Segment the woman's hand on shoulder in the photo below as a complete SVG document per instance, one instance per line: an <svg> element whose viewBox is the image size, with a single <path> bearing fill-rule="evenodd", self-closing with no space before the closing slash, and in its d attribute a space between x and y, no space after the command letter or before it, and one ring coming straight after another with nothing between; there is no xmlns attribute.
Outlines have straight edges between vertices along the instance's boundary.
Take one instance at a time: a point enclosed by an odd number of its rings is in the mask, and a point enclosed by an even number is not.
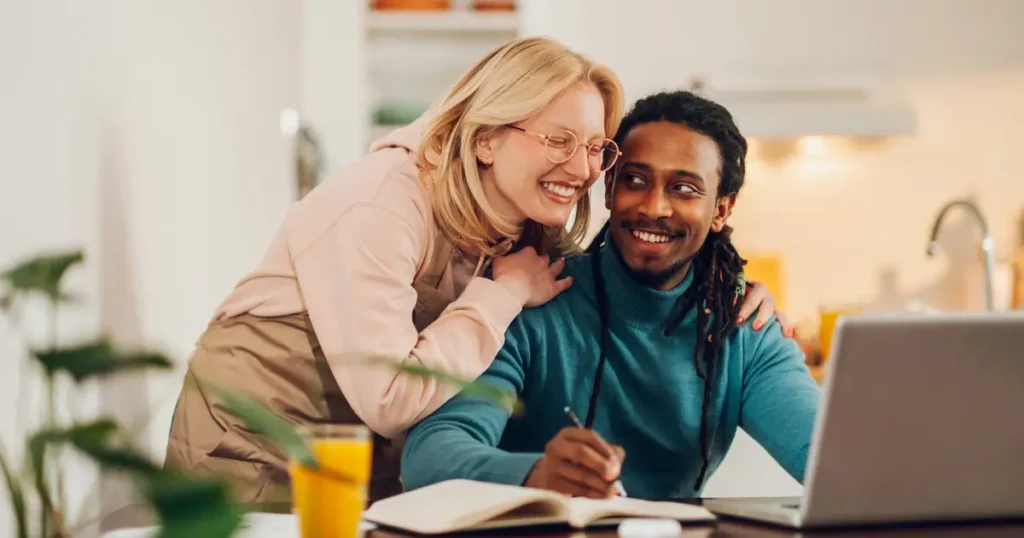
<svg viewBox="0 0 1024 538"><path fill-rule="evenodd" d="M758 332L772 317L776 317L784 335L791 338L795 337L795 329L783 312L776 310L774 297L764 283L749 281L746 288L744 299L737 321L737 325L741 324L757 311L757 316L751 327Z"/></svg>
<svg viewBox="0 0 1024 538"><path fill-rule="evenodd" d="M552 263L548 256L539 255L533 247L527 247L515 253L494 259L492 272L494 281L503 286L520 299L525 307L532 307L545 304L572 285L573 277L559 278L565 266L565 258L560 258Z"/></svg>

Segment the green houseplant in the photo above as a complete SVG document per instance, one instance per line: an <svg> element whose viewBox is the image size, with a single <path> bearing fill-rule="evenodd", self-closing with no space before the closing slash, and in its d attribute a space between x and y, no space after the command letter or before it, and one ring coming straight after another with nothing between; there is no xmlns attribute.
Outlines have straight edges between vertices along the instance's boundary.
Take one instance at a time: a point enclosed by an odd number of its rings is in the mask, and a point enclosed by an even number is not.
<svg viewBox="0 0 1024 538"><path fill-rule="evenodd" d="M101 470L121 472L131 477L139 494L159 518L163 536L230 536L240 523L241 511L229 500L227 484L221 480L195 478L160 466L132 444L130 432L108 416L69 424L58 422L56 410L56 382L62 375L81 385L124 372L142 369L171 370L173 363L165 356L154 351L121 349L105 337L69 345L58 345L55 329L59 308L71 299L63 290L62 283L68 271L85 260L80 250L39 256L23 262L1 273L0 310L10 317L20 302L34 296L45 300L48 308L49 342L47 346L29 351L30 357L36 362L46 379L47 397L44 423L24 439L24 463L16 467L5 447L0 446L0 466L19 538L60 538L72 536L92 521L70 521L66 504L64 466L61 456L63 449L70 447L98 464Z"/></svg>
<svg viewBox="0 0 1024 538"><path fill-rule="evenodd" d="M57 343L55 327L59 308L71 299L61 287L65 274L85 259L80 250L37 256L0 273L0 313L9 317L22 300L34 296L47 302L50 332L48 346L28 352L45 376L48 397L45 423L24 439L24 463L16 466L5 446L0 445L0 469L19 538L67 538L95 521L68 521L61 449L72 448L96 463L102 472L120 472L132 477L137 493L157 517L161 537L219 538L233 535L241 523L244 508L231 500L227 481L215 478L200 478L160 466L132 444L131 432L109 416L64 425L58 421L56 410L56 382L62 375L81 385L131 370L173 370L173 362L161 353L148 350L124 350L105 337L63 346ZM278 445L287 456L318 470L316 459L298 434L293 424L250 400L201 379L202 383L217 392L231 412ZM405 375L433 378L459 387L462 395L493 401L516 414L522 411L516 396L439 370L379 358L370 360L372 367L390 367Z"/></svg>

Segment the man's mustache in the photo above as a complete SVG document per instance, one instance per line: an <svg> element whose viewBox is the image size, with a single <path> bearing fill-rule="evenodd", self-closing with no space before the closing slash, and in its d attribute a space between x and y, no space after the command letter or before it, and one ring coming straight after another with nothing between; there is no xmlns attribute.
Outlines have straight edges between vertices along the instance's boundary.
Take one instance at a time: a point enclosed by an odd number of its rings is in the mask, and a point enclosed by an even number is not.
<svg viewBox="0 0 1024 538"><path fill-rule="evenodd" d="M676 228L664 222L655 220L638 219L636 220L625 220L621 221L620 226L628 230L636 229L651 230L660 230L662 233L673 236L682 236L686 234L686 230L682 228Z"/></svg>

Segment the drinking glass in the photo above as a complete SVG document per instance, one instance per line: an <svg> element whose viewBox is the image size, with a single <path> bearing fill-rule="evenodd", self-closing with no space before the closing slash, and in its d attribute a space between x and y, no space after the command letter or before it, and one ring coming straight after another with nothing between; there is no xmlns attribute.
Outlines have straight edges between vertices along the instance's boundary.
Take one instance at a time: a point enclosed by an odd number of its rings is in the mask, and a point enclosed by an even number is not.
<svg viewBox="0 0 1024 538"><path fill-rule="evenodd" d="M300 430L300 434L317 459L319 469L309 468L294 460L290 462L290 472L292 483L293 511L297 514L302 538L353 538L357 536L360 519L366 507L372 460L372 438L366 426L353 425L323 424L306 427Z"/></svg>
<svg viewBox="0 0 1024 538"><path fill-rule="evenodd" d="M843 317L856 315L860 313L860 309L852 306L828 306L820 308L819 313L820 324L819 327L819 337L821 357L821 365L825 364L830 356L834 332L837 321Z"/></svg>

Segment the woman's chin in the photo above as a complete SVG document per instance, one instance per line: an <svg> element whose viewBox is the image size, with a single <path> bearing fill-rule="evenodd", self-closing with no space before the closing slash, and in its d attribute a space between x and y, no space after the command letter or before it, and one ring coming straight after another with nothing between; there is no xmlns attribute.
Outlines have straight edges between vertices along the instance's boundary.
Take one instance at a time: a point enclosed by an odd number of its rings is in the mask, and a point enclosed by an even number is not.
<svg viewBox="0 0 1024 538"><path fill-rule="evenodd" d="M548 211L536 212L528 218L531 220L547 227L564 227L568 221L571 214L571 208L564 211Z"/></svg>

